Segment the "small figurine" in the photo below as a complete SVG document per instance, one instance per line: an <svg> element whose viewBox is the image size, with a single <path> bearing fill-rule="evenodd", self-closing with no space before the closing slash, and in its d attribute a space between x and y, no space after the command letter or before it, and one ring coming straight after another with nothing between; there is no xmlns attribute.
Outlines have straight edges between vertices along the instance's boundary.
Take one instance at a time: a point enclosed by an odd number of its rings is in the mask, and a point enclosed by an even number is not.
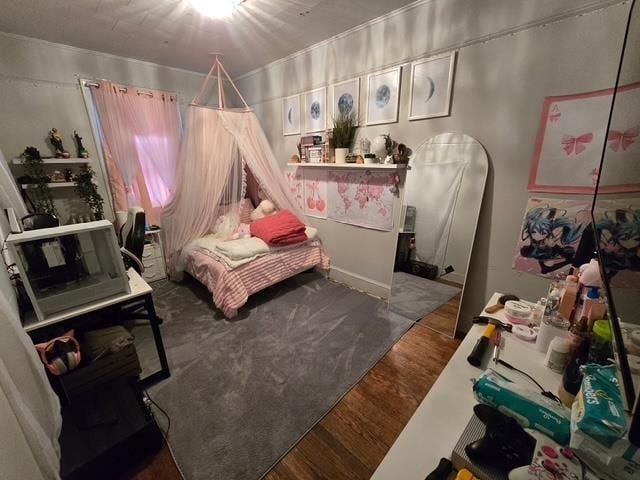
<svg viewBox="0 0 640 480"><path fill-rule="evenodd" d="M70 168L66 168L65 170L64 168L64 176L65 182L72 182L73 180L73 173L71 169Z"/></svg>
<svg viewBox="0 0 640 480"><path fill-rule="evenodd" d="M58 170L54 170L51 175L51 182L56 183L60 183L64 181L65 179L63 173Z"/></svg>
<svg viewBox="0 0 640 480"><path fill-rule="evenodd" d="M293 155L292 155L290 159L290 163L300 163L300 159L299 155L295 154Z"/></svg>
<svg viewBox="0 0 640 480"><path fill-rule="evenodd" d="M74 137L77 147L78 157L81 158L85 158L83 159L89 158L89 153L84 147L82 143L82 136L81 138L75 129L74 131Z"/></svg>
<svg viewBox="0 0 640 480"><path fill-rule="evenodd" d="M55 158L70 158L70 154L64 148L61 137L58 132L57 128L52 128L49 134L49 139L51 144L54 148L55 152Z"/></svg>

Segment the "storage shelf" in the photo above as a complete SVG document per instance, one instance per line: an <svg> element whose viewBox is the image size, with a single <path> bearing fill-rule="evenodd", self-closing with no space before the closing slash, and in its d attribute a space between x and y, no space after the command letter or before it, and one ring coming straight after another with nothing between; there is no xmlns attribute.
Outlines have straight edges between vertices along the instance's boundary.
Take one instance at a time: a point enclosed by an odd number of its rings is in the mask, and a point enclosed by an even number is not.
<svg viewBox="0 0 640 480"><path fill-rule="evenodd" d="M289 167L318 168L333 169L356 169L379 170L409 170L410 166L403 164L383 164L377 163L371 164L339 163L287 163L288 168Z"/></svg>
<svg viewBox="0 0 640 480"><path fill-rule="evenodd" d="M42 160L43 164L48 165L59 165L76 164L81 165L90 163L91 159L89 158L49 158ZM14 158L12 161L13 164L20 165L24 164L24 158Z"/></svg>
<svg viewBox="0 0 640 480"><path fill-rule="evenodd" d="M75 182L53 182L47 184L49 188L75 187ZM30 186L35 186L38 184L21 184L21 189L26 189Z"/></svg>

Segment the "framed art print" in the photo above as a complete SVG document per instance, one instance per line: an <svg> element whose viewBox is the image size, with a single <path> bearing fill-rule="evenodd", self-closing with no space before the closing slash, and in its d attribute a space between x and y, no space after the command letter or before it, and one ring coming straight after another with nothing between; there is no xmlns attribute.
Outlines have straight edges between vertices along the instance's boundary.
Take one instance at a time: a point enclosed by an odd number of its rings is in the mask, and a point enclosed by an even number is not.
<svg viewBox="0 0 640 480"><path fill-rule="evenodd" d="M397 122L398 118L399 96L401 71L401 67L396 67L390 69L369 74L367 82L367 104L366 125L373 125Z"/></svg>
<svg viewBox="0 0 640 480"><path fill-rule="evenodd" d="M355 113L355 124L358 125L359 121L359 101L360 77L334 84L332 87L333 92L333 119L337 119L342 114L347 115L345 114Z"/></svg>
<svg viewBox="0 0 640 480"><path fill-rule="evenodd" d="M283 99L282 108L283 130L283 136L292 135L300 135L300 95L293 95Z"/></svg>
<svg viewBox="0 0 640 480"><path fill-rule="evenodd" d="M617 87L616 106L612 114L610 127L607 133L607 126L614 89L610 89L559 96L549 96L544 99L531 169L528 188L532 192L568 193L593 195L598 183L598 193L640 192L640 164L637 160L640 154L640 82ZM602 157L606 167L600 175L600 164Z"/></svg>
<svg viewBox="0 0 640 480"><path fill-rule="evenodd" d="M307 133L322 131L326 129L326 88L322 87L305 93L305 109L304 113L305 123L305 129Z"/></svg>
<svg viewBox="0 0 640 480"><path fill-rule="evenodd" d="M412 69L410 91L409 120L416 120L446 116L450 115L451 94L453 79L456 51L439 56L425 59L412 63Z"/></svg>

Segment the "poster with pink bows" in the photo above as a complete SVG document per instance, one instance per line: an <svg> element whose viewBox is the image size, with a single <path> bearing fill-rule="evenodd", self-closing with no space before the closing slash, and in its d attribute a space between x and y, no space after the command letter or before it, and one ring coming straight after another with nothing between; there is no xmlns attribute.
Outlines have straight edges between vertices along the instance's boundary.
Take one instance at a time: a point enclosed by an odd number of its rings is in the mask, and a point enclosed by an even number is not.
<svg viewBox="0 0 640 480"><path fill-rule="evenodd" d="M304 211L306 215L319 218L327 218L327 170L307 169L304 174Z"/></svg>
<svg viewBox="0 0 640 480"><path fill-rule="evenodd" d="M374 173L368 169L363 172L357 171L340 172L334 171L329 172L328 193L329 203L328 218L340 222L378 230L389 231L393 229L394 221L394 202L397 192L395 181L395 174L383 173Z"/></svg>
<svg viewBox="0 0 640 480"><path fill-rule="evenodd" d="M532 192L594 194L598 177L601 173L599 192L604 193L633 192L640 190L640 82L619 87L616 96L616 102L611 121L611 127L607 135L607 125L613 97L613 88L571 95L546 97L543 104L542 113L534 153L528 188ZM599 168L605 146L602 174Z"/></svg>
<svg viewBox="0 0 640 480"><path fill-rule="evenodd" d="M285 176L286 183L288 187L289 191L299 207L304 210L303 173L295 168L286 168L284 172Z"/></svg>

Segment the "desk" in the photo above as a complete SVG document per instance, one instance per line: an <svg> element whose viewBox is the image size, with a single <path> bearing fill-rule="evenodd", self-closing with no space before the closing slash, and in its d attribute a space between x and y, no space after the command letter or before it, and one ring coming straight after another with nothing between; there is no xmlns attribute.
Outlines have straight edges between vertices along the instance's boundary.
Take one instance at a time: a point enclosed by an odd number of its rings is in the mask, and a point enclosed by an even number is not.
<svg viewBox="0 0 640 480"><path fill-rule="evenodd" d="M469 332L435 383L397 439L371 478L375 480L424 480L427 475L435 469L441 457L449 458L457 442L473 413L473 407L477 402L473 395L471 379L477 378L484 370L471 366L466 359L486 325L475 325ZM503 332L504 346L500 358L529 373L548 390L555 392L562 377L544 366L544 355L536 350L534 344L523 341L511 334ZM501 365L495 366L490 360L488 351L485 366L490 366L514 381L529 382L525 378ZM495 314L482 314L508 323L502 311ZM498 301L500 294L495 293L487 305L492 305Z"/></svg>
<svg viewBox="0 0 640 480"><path fill-rule="evenodd" d="M132 304L139 303L133 307L142 307L146 310L152 331L161 366L160 370L140 380L141 385L145 386L170 376L170 372L159 325L161 321L155 311L152 295L152 287L134 270L130 268L127 272L130 288L130 293L122 294L107 298L59 312L49 316L44 321L39 321L35 315L29 315L24 323L24 329L28 333L75 319L84 315L110 307L118 307L124 310L131 310Z"/></svg>

